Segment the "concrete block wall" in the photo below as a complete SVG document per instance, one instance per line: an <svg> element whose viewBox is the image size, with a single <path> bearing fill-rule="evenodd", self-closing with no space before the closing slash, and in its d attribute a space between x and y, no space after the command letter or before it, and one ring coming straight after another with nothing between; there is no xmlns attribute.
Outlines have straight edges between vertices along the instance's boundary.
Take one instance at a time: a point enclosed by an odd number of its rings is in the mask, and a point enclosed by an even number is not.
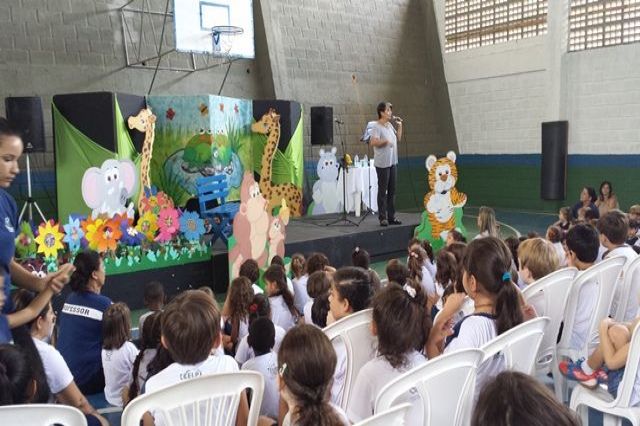
<svg viewBox="0 0 640 426"><path fill-rule="evenodd" d="M366 122L375 118L375 105L384 98L393 102L396 114L405 118L405 140L400 156L426 157L429 153L440 153L457 148L432 3L419 0L371 0L365 3L354 0L334 2L327 0L254 0L254 29L256 36L256 60L240 60L233 64L222 95L258 99L287 99L302 102L305 110L305 157L308 162L318 158L318 150L310 147L309 107L316 105L334 106L334 117L344 120L344 126L335 129L336 144L343 137L349 153L363 155L367 148L357 140ZM35 156L44 171L54 168L50 103L54 94L90 91L116 91L143 95L148 92L154 71L126 68L120 8L126 4L126 0L4 0L0 5L0 97L39 95L44 100L47 154ZM153 94L181 94L216 93L226 70L222 67L191 73L159 71L153 87ZM163 59L163 65L184 66L184 56L170 54ZM149 0L154 11L164 11L165 0ZM169 26L165 41L170 44L174 28ZM161 18L155 17L156 29L161 27ZM132 5L141 8L142 0L136 0ZM137 27L129 27L135 36Z"/></svg>
<svg viewBox="0 0 640 426"><path fill-rule="evenodd" d="M461 151L460 186L469 194L469 204L555 212L562 205L575 203L582 187L586 185L598 188L602 180L611 181L623 208L640 201L640 185L637 180L640 145L640 125L637 119L640 113L640 43L622 45L570 53L567 49L569 0L549 1L548 30L546 35L458 52L442 53L445 78L450 98L456 136ZM552 202L540 200L541 122L563 120L569 121L567 200ZM444 2L434 2L440 42L444 46Z"/></svg>

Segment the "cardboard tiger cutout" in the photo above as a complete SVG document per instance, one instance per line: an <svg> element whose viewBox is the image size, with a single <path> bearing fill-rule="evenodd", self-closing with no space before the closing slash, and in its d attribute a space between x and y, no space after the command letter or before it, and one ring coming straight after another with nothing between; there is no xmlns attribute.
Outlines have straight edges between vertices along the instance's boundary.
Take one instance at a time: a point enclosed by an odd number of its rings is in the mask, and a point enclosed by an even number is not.
<svg viewBox="0 0 640 426"><path fill-rule="evenodd" d="M444 158L436 159L435 155L430 155L426 160L425 164L428 171L428 181L431 191L424 196L424 205L427 212L429 221L431 225L431 235L434 240L441 238L444 242L449 231L456 228L456 222L453 210L464 206L467 200L467 196L457 190L455 186L458 178L458 171L455 163L456 159L456 154L450 150Z"/></svg>

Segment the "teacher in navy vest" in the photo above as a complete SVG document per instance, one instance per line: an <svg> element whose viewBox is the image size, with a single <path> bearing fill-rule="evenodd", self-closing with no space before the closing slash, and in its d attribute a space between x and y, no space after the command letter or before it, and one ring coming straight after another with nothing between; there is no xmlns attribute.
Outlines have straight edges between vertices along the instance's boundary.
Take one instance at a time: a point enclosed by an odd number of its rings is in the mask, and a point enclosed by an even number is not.
<svg viewBox="0 0 640 426"><path fill-rule="evenodd" d="M380 102L377 107L378 120L372 125L370 133L371 137L370 142L374 149L374 160L378 181L378 192L377 197L379 221L381 226L402 224L395 216L395 192L397 177L398 151L397 144L402 139L403 124L401 119L393 116L391 102Z"/></svg>
<svg viewBox="0 0 640 426"><path fill-rule="evenodd" d="M10 187L20 171L18 162L23 152L23 143L19 132L5 119L0 116L0 273L4 284L0 288L0 343L10 342L13 338L6 315L14 312L11 296L12 285L39 293L49 285L55 293L60 292L69 279L69 275L72 269L70 265L62 266L58 272L49 274L42 279L30 273L14 259L15 251L15 240L19 232L18 213L16 202L6 190ZM28 331L24 330L29 341Z"/></svg>
<svg viewBox="0 0 640 426"><path fill-rule="evenodd" d="M57 348L62 355L74 377L79 389L85 394L93 394L102 392L105 385L101 357L103 339L102 330L102 319L104 311L112 304L111 299L100 294L105 282L105 267L100 255L94 251L88 250L78 254L74 262L75 270L71 277L70 286L72 291L68 296L59 315L59 332Z"/></svg>

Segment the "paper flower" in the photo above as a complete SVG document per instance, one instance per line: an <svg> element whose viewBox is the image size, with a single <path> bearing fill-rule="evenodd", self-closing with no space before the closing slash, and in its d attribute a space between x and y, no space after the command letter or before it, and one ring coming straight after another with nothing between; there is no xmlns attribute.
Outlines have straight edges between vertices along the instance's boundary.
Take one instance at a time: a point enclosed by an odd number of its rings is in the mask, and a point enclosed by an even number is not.
<svg viewBox="0 0 640 426"><path fill-rule="evenodd" d="M35 237L32 228L28 222L23 222L20 226L20 232L16 238L15 242L16 246L16 250L20 258L24 258L31 257L35 255L37 249Z"/></svg>
<svg viewBox="0 0 640 426"><path fill-rule="evenodd" d="M160 211L158 219L158 226L160 231L158 235L155 240L159 242L166 242L170 241L175 234L179 231L180 227L180 223L178 210L171 208L166 208Z"/></svg>
<svg viewBox="0 0 640 426"><path fill-rule="evenodd" d="M79 218L74 219L69 215L69 221L64 227L65 235L63 241L67 243L71 252L75 252L79 250L81 246L82 239L86 233L82 230Z"/></svg>
<svg viewBox="0 0 640 426"><path fill-rule="evenodd" d="M136 226L134 228L144 235L147 239L152 241L155 237L155 234L158 229L157 221L157 217L151 212L147 211L140 217Z"/></svg>
<svg viewBox="0 0 640 426"><path fill-rule="evenodd" d="M59 249L64 249L62 242L64 235L60 230L59 226L52 220L51 220L40 225L38 229L38 237L34 238L38 245L37 253L43 253L45 257L57 257L57 253Z"/></svg>
<svg viewBox="0 0 640 426"><path fill-rule="evenodd" d="M124 244L128 246L139 246L145 237L146 236L133 226L129 224L125 221L120 223L120 227L122 234L120 241Z"/></svg>
<svg viewBox="0 0 640 426"><path fill-rule="evenodd" d="M90 248L100 253L106 252L107 250L116 251L117 243L121 237L122 233L116 221L110 220L106 220L98 217L95 221L87 226L87 230L86 239L88 240Z"/></svg>
<svg viewBox="0 0 640 426"><path fill-rule="evenodd" d="M199 241L200 237L205 233L204 220L200 218L198 214L194 212L184 212L180 219L180 230L187 240L192 241Z"/></svg>
<svg viewBox="0 0 640 426"><path fill-rule="evenodd" d="M165 193L161 191L156 191L158 190L154 187L150 189L145 189L145 195L141 199L142 210L141 213L151 212L158 215L161 210L169 208L174 208L174 204L172 199Z"/></svg>

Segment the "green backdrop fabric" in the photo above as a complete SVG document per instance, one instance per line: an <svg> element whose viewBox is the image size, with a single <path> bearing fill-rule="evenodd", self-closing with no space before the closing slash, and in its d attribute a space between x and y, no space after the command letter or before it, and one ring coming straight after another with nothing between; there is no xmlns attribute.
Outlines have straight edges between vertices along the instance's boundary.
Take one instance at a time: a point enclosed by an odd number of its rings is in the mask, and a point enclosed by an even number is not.
<svg viewBox="0 0 640 426"><path fill-rule="evenodd" d="M132 199L136 206L142 191L140 168L142 157L142 155L137 152L127 129L127 125L122 114L116 97L115 103L115 107L117 151L117 158L121 160L124 159L129 159L133 161L136 166L138 179L138 189L136 190Z"/></svg>
<svg viewBox="0 0 640 426"><path fill-rule="evenodd" d="M303 127L301 118L298 123L296 129L293 133L288 145L284 152L276 150L272 163L272 172L271 181L275 184L280 184L290 182L299 187L303 187L303 168L304 164L303 151ZM261 163L267 139L264 135L253 134L255 147L252 151L254 171L260 174L261 170Z"/></svg>
<svg viewBox="0 0 640 426"><path fill-rule="evenodd" d="M116 129L118 154L108 150L90 139L70 123L52 102L53 119L55 123L56 189L57 194L58 220L66 223L68 217L71 213L89 215L92 211L84 202L81 189L82 178L86 170L91 167L100 167L103 162L108 159L132 159L139 169L140 157L137 153L125 126L121 111L116 101L115 107L116 113Z"/></svg>

